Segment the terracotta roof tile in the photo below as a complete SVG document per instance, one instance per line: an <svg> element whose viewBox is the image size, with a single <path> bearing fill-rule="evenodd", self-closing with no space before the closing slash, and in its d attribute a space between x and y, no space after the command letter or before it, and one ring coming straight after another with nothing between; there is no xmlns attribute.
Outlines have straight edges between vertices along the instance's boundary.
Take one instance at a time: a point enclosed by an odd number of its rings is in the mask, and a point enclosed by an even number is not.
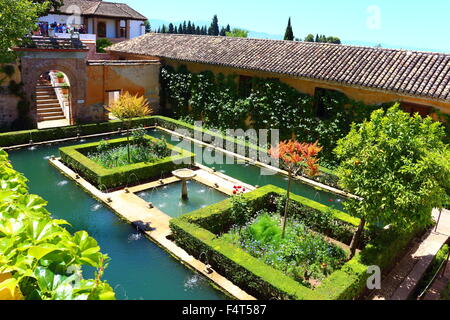
<svg viewBox="0 0 450 320"><path fill-rule="evenodd" d="M450 97L450 54L340 45L302 42L203 36L158 34L151 33L138 38L110 46L109 51L120 52L193 62L219 65L237 68L284 74L300 77L341 83L345 85L353 85L448 101Z"/></svg>
<svg viewBox="0 0 450 320"><path fill-rule="evenodd" d="M126 4L110 2L91 0L64 0L64 4L59 10L59 12L69 14L74 14L74 6L79 6L81 15L88 15L108 17L122 18L140 20L147 20L147 18L135 10L130 7Z"/></svg>

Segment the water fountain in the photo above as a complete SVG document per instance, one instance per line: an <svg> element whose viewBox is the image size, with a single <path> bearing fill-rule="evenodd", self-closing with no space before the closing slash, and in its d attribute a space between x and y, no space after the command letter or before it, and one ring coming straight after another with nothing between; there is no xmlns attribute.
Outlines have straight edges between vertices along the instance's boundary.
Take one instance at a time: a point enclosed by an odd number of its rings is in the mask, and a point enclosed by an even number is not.
<svg viewBox="0 0 450 320"><path fill-rule="evenodd" d="M171 172L174 176L182 181L182 197L183 201L188 199L188 195L187 182L188 181L192 180L197 174L193 171L189 169L181 169Z"/></svg>

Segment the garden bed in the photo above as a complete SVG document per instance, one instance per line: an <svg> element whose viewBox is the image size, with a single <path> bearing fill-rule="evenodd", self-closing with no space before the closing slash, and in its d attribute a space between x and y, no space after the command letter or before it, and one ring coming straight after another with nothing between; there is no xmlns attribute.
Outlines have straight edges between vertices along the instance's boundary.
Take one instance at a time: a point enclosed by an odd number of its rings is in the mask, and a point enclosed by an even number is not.
<svg viewBox="0 0 450 320"><path fill-rule="evenodd" d="M219 273L227 277L234 283L259 299L331 300L356 298L362 294L366 288L367 270L368 266L377 265L383 268L390 266L399 253L407 246L415 234L415 231L402 232L393 230L383 232L351 260L345 263L339 263L321 278L315 285L310 282L301 283L285 272L281 271L255 255L243 250L242 246L233 242L233 237L227 236L240 221L245 225L253 222L258 212L276 210L276 201L285 195L285 190L272 186L266 186L242 196L250 209L247 217L237 215L233 205L233 198L196 211L171 221L171 228L176 243L196 258L207 256L208 263ZM294 204L290 214L293 221L299 222L319 238L323 246L327 238L333 238L336 243L348 244L360 220L299 196L293 195L291 199Z"/></svg>
<svg viewBox="0 0 450 320"><path fill-rule="evenodd" d="M98 188L113 189L152 179L153 178L160 178L176 169L188 167L194 164L194 154L180 148L167 144L168 154L162 158L150 157L147 162L143 161L120 166L111 165L109 167L103 162L104 158L99 148L103 142L99 142L67 147L60 149L61 158L64 163ZM108 142L108 147L121 152L126 151L127 138L112 140ZM148 141L155 144L159 143L162 141L149 136L144 136ZM132 154L132 159L136 160Z"/></svg>

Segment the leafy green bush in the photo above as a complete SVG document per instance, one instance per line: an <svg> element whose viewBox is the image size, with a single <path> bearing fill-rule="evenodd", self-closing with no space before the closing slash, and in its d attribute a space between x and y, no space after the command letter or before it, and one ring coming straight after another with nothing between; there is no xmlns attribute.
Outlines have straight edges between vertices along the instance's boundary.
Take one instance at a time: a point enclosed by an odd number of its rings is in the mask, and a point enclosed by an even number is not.
<svg viewBox="0 0 450 320"><path fill-rule="evenodd" d="M96 44L96 49L98 53L104 53L106 52L105 49L113 44L110 39L104 38L100 38L102 39L97 39Z"/></svg>
<svg viewBox="0 0 450 320"><path fill-rule="evenodd" d="M53 220L50 214L45 208L47 203L39 197L28 193L25 177L13 170L4 151L0 149L0 183L2 187L0 194L0 274L11 274L11 277L0 283L0 291L4 289L10 290L13 294L18 288L25 299L40 300L79 300L114 299L115 295L111 287L101 279L109 257L101 253L97 242L84 231L78 232L72 235L61 226L69 224L62 220ZM83 279L83 266L89 266L97 269L96 279Z"/></svg>

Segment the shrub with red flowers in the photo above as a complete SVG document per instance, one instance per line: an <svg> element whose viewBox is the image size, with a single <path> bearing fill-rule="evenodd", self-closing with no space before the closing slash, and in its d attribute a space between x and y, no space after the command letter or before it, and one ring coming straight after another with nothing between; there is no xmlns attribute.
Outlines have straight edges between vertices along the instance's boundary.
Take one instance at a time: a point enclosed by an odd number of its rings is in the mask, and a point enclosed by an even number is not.
<svg viewBox="0 0 450 320"><path fill-rule="evenodd" d="M245 187L239 186L234 186L232 201L233 205L231 210L231 214L235 223L239 226L243 226L250 219L252 212L251 208L247 201L243 195L247 191Z"/></svg>
<svg viewBox="0 0 450 320"><path fill-rule="evenodd" d="M234 186L233 189L234 189L233 192L234 195L242 194L246 192L247 191L246 188L245 188L241 186Z"/></svg>

